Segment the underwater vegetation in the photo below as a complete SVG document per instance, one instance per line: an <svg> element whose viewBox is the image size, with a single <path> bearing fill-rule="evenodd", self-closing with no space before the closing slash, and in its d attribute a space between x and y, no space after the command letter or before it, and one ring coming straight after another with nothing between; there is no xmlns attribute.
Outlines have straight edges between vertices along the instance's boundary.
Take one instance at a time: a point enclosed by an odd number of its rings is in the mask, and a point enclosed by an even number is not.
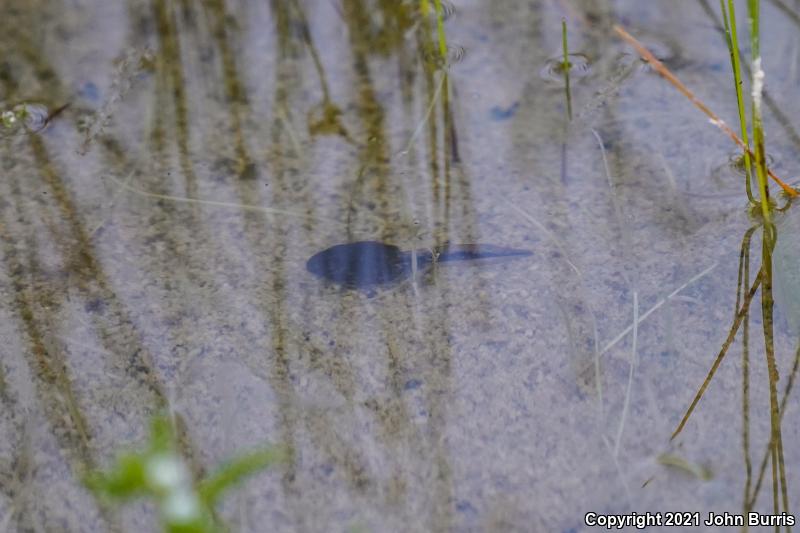
<svg viewBox="0 0 800 533"><path fill-rule="evenodd" d="M216 516L214 508L224 493L241 483L244 479L272 466L287 462L289 455L285 449L273 446L261 450L249 452L233 457L203 479L193 480L188 466L179 453L171 423L165 416L156 416L152 419L149 440L141 450L127 452L118 456L112 467L107 470L90 472L85 477L85 484L100 498L114 504L123 503L136 498L148 498L154 500L158 509L162 530L169 533L214 533L224 530Z"/></svg>
<svg viewBox="0 0 800 533"><path fill-rule="evenodd" d="M737 290L733 321L727 337L712 364L704 380L672 435L671 440L680 435L724 360L740 329L742 333L742 414L744 460L746 473L741 510L745 515L753 509L759 496L767 468L772 474L772 508L775 514L793 512L789 497L782 431L783 416L800 364L800 341L788 375L778 369L774 343L774 311L773 280L776 275L773 262L773 253L779 240L778 226L774 222L775 216L789 210L798 191L776 176L767 166L762 109L765 76L760 53L760 0L747 0L750 41L750 122L748 126L742 87L741 63L734 0L720 0L719 5L726 43L729 50L734 89L738 110L741 138L737 135L666 67L621 26L615 26L615 31L635 48L656 71L674 86L742 149L741 159L745 178L745 191L754 225L747 230L742 240L739 257ZM749 332L750 306L760 290L764 348L769 379L769 397L771 430L769 441L761 459L754 463L759 466L754 471L750 439L750 384ZM753 234L761 229L761 263L751 280L750 250ZM785 205L778 207L770 196L768 177L781 187ZM796 291L792 281L784 281L784 290ZM782 374L785 382L782 395L778 389L778 382ZM784 262L782 267L796 272L797 265ZM685 468L685 461L671 460L671 464ZM776 276L785 280L789 277L781 271ZM759 195L754 194L752 180Z"/></svg>
<svg viewBox="0 0 800 533"><path fill-rule="evenodd" d="M21 103L5 108L0 102L0 135L9 135L23 133L33 134L43 130L48 124L52 120L67 108L69 104L65 104L51 111L45 105L37 103Z"/></svg>

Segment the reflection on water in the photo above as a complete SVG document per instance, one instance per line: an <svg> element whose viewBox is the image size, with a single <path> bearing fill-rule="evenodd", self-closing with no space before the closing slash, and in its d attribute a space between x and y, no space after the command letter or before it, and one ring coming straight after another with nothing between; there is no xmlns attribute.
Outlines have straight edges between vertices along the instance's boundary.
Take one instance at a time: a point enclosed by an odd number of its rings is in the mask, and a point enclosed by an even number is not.
<svg viewBox="0 0 800 533"><path fill-rule="evenodd" d="M428 531L465 530L582 531L585 512L701 511L796 510L798 462L792 395L798 341L791 303L772 307L763 267L774 244L776 284L792 287L792 250L781 242L792 230L751 229L739 175L726 166L732 146L612 34L612 25L623 22L724 119L736 120L726 49L714 3L654 2L446 2L439 20L432 2L384 0L171 1L125 2L9 2L0 21L0 97L3 128L28 127L1 137L0 266L2 357L0 361L0 530L139 531L154 524L149 507L111 508L82 487L81 473L106 466L119 448L144 439L151 413L166 410L177 428L180 450L197 480L220 461L268 442L286 444L292 460L232 492L217 511L232 530L319 531ZM370 294L326 283L305 269L308 258L334 244L364 241L396 244L407 280ZM766 60L768 149L789 176L798 164L796 72ZM800 51L791 4L763 3L765 59ZM518 260L470 261L451 269L431 260L457 243L490 243L534 253ZM569 119L563 87L561 17L568 23L572 62ZM669 441L698 386L705 383L678 436Z"/></svg>

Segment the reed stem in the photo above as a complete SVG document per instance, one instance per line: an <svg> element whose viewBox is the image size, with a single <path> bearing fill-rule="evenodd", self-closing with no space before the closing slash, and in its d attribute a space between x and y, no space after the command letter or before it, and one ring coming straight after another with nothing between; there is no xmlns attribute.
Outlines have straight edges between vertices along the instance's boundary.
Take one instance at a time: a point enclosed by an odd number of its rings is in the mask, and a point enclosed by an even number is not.
<svg viewBox="0 0 800 533"><path fill-rule="evenodd" d="M434 4L436 13L437 24L437 28L439 51L443 61L447 62L447 49L446 38L444 28L444 12L442 7L441 0L434 0ZM426 3L427 3L427 0L422 0Z"/></svg>
<svg viewBox="0 0 800 533"><path fill-rule="evenodd" d="M572 119L572 109L569 72L571 68L571 64L569 60L568 44L567 39L567 34L566 19L562 17L562 42L563 56L562 69L564 74L565 84L565 90L567 105L568 117L571 122Z"/></svg>
<svg viewBox="0 0 800 533"><path fill-rule="evenodd" d="M766 181L767 174L765 152L765 137L763 127L761 108L764 78L764 72L761 65L760 44L760 0L748 0L748 15L750 26L752 62L752 123L755 148L755 159L759 190L762 215L767 224L770 220L770 213L769 192Z"/></svg>
<svg viewBox="0 0 800 533"><path fill-rule="evenodd" d="M748 148L735 132L717 115L693 94L683 83L637 40L619 25L614 25L614 31L635 48L640 55L663 77L668 81L710 119L711 123L719 128L733 141L744 150L748 151L751 157L755 157L754 152ZM799 196L798 192L782 180L764 165L766 169L766 174L776 182L790 198Z"/></svg>
<svg viewBox="0 0 800 533"><path fill-rule="evenodd" d="M429 0L420 0L420 10L422 15L426 17L427 17L430 12L430 5Z"/></svg>
<svg viewBox="0 0 800 533"><path fill-rule="evenodd" d="M746 193L749 201L755 205L755 199L753 195L751 181L753 173L749 151L750 146L746 118L746 110L744 104L742 89L741 66L739 54L739 50L734 1L728 0L728 9L726 9L724 0L720 0L720 5L732 66L740 125L741 139L748 149L743 151L743 158L746 178L745 179Z"/></svg>

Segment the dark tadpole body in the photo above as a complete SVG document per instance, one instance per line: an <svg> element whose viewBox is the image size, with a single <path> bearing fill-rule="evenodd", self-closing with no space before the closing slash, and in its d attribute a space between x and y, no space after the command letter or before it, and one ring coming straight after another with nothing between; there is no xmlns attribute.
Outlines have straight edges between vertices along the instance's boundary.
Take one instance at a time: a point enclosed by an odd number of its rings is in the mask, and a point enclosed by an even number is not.
<svg viewBox="0 0 800 533"><path fill-rule="evenodd" d="M414 269L412 264L416 254L416 269L421 270L433 262L433 252L437 255L436 262L485 259L503 257L530 256L533 252L482 244L448 245L431 250L419 250L415 254L409 251L403 251L396 246L374 241L361 241L333 246L314 255L307 261L307 270L318 277L349 288L368 289L398 281L410 276Z"/></svg>

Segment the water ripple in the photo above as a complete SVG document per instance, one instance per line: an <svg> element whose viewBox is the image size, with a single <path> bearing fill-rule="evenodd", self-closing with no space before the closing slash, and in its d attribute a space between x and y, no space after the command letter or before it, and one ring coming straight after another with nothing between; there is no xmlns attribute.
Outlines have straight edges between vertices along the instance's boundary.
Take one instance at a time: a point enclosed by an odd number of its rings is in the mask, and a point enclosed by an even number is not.
<svg viewBox="0 0 800 533"><path fill-rule="evenodd" d="M557 84L564 85L564 68L563 57L554 57L547 60L545 64L539 72L541 78L547 81ZM590 60L585 54L579 53L568 54L569 68L569 74L571 79L576 78L583 78L589 76L592 72L592 68Z"/></svg>

